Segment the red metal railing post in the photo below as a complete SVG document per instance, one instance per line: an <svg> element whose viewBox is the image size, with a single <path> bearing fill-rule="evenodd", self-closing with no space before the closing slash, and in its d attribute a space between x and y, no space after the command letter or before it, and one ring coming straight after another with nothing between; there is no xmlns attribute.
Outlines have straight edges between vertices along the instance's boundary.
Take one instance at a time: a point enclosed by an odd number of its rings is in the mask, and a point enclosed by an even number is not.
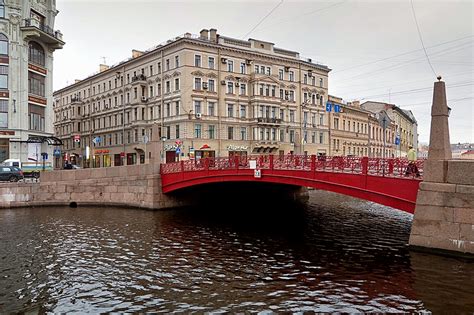
<svg viewBox="0 0 474 315"><path fill-rule="evenodd" d="M311 172L314 172L316 169L316 155L311 155L311 162L310 169L311 167Z"/></svg>
<svg viewBox="0 0 474 315"><path fill-rule="evenodd" d="M184 172L184 161L180 161L180 168L181 172Z"/></svg>
<svg viewBox="0 0 474 315"><path fill-rule="evenodd" d="M270 170L273 170L274 166L274 157L275 156L271 155L269 157L269 166Z"/></svg>
<svg viewBox="0 0 474 315"><path fill-rule="evenodd" d="M363 175L367 175L368 173L368 157L363 157L362 160L362 173Z"/></svg>
<svg viewBox="0 0 474 315"><path fill-rule="evenodd" d="M205 158L204 164L206 172L207 171L209 170L209 159L207 158Z"/></svg>
<svg viewBox="0 0 474 315"><path fill-rule="evenodd" d="M239 157L237 154L234 158L235 168L238 169L239 167Z"/></svg>
<svg viewBox="0 0 474 315"><path fill-rule="evenodd" d="M393 174L394 166L394 161L391 157L388 161L388 166L389 166L388 170L388 174Z"/></svg>

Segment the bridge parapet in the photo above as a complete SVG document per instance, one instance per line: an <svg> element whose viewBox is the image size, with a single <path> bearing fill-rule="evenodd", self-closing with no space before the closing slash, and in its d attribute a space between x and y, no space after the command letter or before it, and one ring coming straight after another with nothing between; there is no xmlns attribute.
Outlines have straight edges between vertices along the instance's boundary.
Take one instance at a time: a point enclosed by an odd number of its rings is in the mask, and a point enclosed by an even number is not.
<svg viewBox="0 0 474 315"><path fill-rule="evenodd" d="M198 160L187 160L173 163L161 164L161 174L168 174L197 171L210 170L241 170L250 169L251 161L255 161L256 168L263 170L293 170L337 172L381 176L410 178L417 177L421 179L423 174L424 159L417 160L416 164L420 174L418 177L415 173L406 174L406 171L408 167L409 161L403 158L391 158L387 159L362 157L326 156L288 155L284 156L266 155L253 155L244 157L225 157L205 158Z"/></svg>

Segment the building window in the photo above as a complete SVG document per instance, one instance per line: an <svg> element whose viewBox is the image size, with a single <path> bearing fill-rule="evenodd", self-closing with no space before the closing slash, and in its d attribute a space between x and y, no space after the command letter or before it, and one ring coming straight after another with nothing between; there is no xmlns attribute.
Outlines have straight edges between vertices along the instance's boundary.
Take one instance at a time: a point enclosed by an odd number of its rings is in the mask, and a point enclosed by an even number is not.
<svg viewBox="0 0 474 315"><path fill-rule="evenodd" d="M201 78L195 78L194 87L195 90L201 90L202 86L201 84L202 80Z"/></svg>
<svg viewBox="0 0 474 315"><path fill-rule="evenodd" d="M166 59L165 63L165 67L166 71L170 70L170 60L168 59Z"/></svg>
<svg viewBox="0 0 474 315"><path fill-rule="evenodd" d="M209 102L208 107L208 115L210 116L214 116L215 114L215 103L213 102Z"/></svg>
<svg viewBox="0 0 474 315"><path fill-rule="evenodd" d="M194 127L194 138L200 138L202 137L202 133L201 124L195 124Z"/></svg>
<svg viewBox="0 0 474 315"><path fill-rule="evenodd" d="M177 101L175 103L175 113L177 117L180 113L180 103L181 102Z"/></svg>
<svg viewBox="0 0 474 315"><path fill-rule="evenodd" d="M242 74L246 74L246 64L243 62L241 62L240 67L240 73Z"/></svg>
<svg viewBox="0 0 474 315"><path fill-rule="evenodd" d="M209 69L214 69L215 67L215 58L213 57L209 57L208 60L208 65Z"/></svg>
<svg viewBox="0 0 474 315"><path fill-rule="evenodd" d="M228 138L229 140L233 140L233 138L234 128L232 127L228 127Z"/></svg>
<svg viewBox="0 0 474 315"><path fill-rule="evenodd" d="M233 94L234 92L234 86L233 82L228 82L227 85L227 93L229 94Z"/></svg>
<svg viewBox="0 0 474 315"><path fill-rule="evenodd" d="M8 100L0 100L0 128L8 128Z"/></svg>
<svg viewBox="0 0 474 315"><path fill-rule="evenodd" d="M166 106L166 117L170 117L171 115L171 110L170 105L171 107L170 103L168 103L164 106Z"/></svg>
<svg viewBox="0 0 474 315"><path fill-rule="evenodd" d="M200 114L201 112L201 101L194 101L194 110L195 114Z"/></svg>
<svg viewBox="0 0 474 315"><path fill-rule="evenodd" d="M175 81L175 91L179 91L180 89L180 82L179 78L176 78Z"/></svg>
<svg viewBox="0 0 474 315"><path fill-rule="evenodd" d="M240 85L240 95L246 95L246 84L242 83Z"/></svg>
<svg viewBox="0 0 474 315"><path fill-rule="evenodd" d="M0 55L7 55L9 54L8 45L8 39L4 34L0 33Z"/></svg>
<svg viewBox="0 0 474 315"><path fill-rule="evenodd" d="M179 63L179 56L175 56L175 67L178 68L180 64Z"/></svg>
<svg viewBox="0 0 474 315"><path fill-rule="evenodd" d="M5 9L4 0L1 0L0 3L0 18L5 18Z"/></svg>
<svg viewBox="0 0 474 315"><path fill-rule="evenodd" d="M266 73L267 75L271 75L271 69L272 68L268 67L265 69L267 70Z"/></svg>
<svg viewBox="0 0 474 315"><path fill-rule="evenodd" d="M195 55L194 66L197 67L201 67L201 56L199 55Z"/></svg>
<svg viewBox="0 0 474 315"><path fill-rule="evenodd" d="M295 122L295 112L294 110L290 110L290 122Z"/></svg>
<svg viewBox="0 0 474 315"><path fill-rule="evenodd" d="M240 118L246 118L246 107L245 105L241 105L240 108Z"/></svg>
<svg viewBox="0 0 474 315"><path fill-rule="evenodd" d="M8 89L8 66L2 65L0 67L0 89Z"/></svg>
<svg viewBox="0 0 474 315"><path fill-rule="evenodd" d="M209 125L208 127L208 131L209 139L214 139L215 137L215 126L213 125Z"/></svg>
<svg viewBox="0 0 474 315"><path fill-rule="evenodd" d="M324 125L324 116L325 115L321 114L320 115L319 125L322 126Z"/></svg>
<svg viewBox="0 0 474 315"><path fill-rule="evenodd" d="M166 93L170 93L171 92L170 81L166 81ZM136 99L136 96L135 97Z"/></svg>
<svg viewBox="0 0 474 315"><path fill-rule="evenodd" d="M247 136L247 128L245 127L241 127L240 134L241 138L240 136L240 140L246 140Z"/></svg>
<svg viewBox="0 0 474 315"><path fill-rule="evenodd" d="M308 78L307 74L304 74L304 78L303 83L306 84L307 84L308 80Z"/></svg>
<svg viewBox="0 0 474 315"><path fill-rule="evenodd" d="M283 80L284 78L284 73L283 69L279 69L279 80Z"/></svg>
<svg viewBox="0 0 474 315"><path fill-rule="evenodd" d="M323 87L323 78L320 78L320 87Z"/></svg>
<svg viewBox="0 0 474 315"><path fill-rule="evenodd" d="M285 131L284 129L280 129L279 131L280 133L279 137L279 141L284 142L285 140Z"/></svg>
<svg viewBox="0 0 474 315"><path fill-rule="evenodd" d="M233 62L232 60L228 60L227 62L228 72L232 72L234 71Z"/></svg>
<svg viewBox="0 0 474 315"><path fill-rule="evenodd" d="M228 117L233 117L233 115L234 109L233 104L228 104Z"/></svg>
<svg viewBox="0 0 474 315"><path fill-rule="evenodd" d="M255 73L258 74L259 74L259 66L257 65L255 65Z"/></svg>
<svg viewBox="0 0 474 315"><path fill-rule="evenodd" d="M166 128L166 138L169 139L171 138L171 127L169 126L164 127ZM137 141L137 140L138 139L134 140Z"/></svg>
<svg viewBox="0 0 474 315"><path fill-rule="evenodd" d="M46 130L45 129L45 108L43 107L30 104L28 109L29 113L29 130L42 131Z"/></svg>
<svg viewBox="0 0 474 315"><path fill-rule="evenodd" d="M181 126L177 125L175 127L175 138L178 139L180 138L180 127Z"/></svg>
<svg viewBox="0 0 474 315"><path fill-rule="evenodd" d="M209 79L208 82L208 88L209 92L214 92L215 90L215 81L213 79Z"/></svg>
<svg viewBox="0 0 474 315"><path fill-rule="evenodd" d="M45 77L36 73L28 72L28 80L29 88L28 92L35 95L41 96L45 96ZM0 69L0 76L2 76L2 72ZM2 67L1 65L0 68Z"/></svg>
<svg viewBox="0 0 474 315"><path fill-rule="evenodd" d="M30 42L29 45L29 62L35 63L35 64L43 66L45 65L45 55L44 50L41 45L36 42Z"/></svg>
<svg viewBox="0 0 474 315"><path fill-rule="evenodd" d="M295 141L295 134L294 130L290 130L290 143L294 143Z"/></svg>
<svg viewBox="0 0 474 315"><path fill-rule="evenodd" d="M319 134L319 143L322 144L324 143L324 134L325 133L321 132Z"/></svg>
<svg viewBox="0 0 474 315"><path fill-rule="evenodd" d="M289 73L289 81L294 81L294 73L295 72L291 71Z"/></svg>

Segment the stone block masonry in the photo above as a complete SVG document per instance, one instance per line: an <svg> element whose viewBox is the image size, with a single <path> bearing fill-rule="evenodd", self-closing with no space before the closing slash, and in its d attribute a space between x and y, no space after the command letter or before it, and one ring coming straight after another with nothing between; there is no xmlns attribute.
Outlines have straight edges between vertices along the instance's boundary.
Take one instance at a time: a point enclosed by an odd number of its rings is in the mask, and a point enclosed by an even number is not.
<svg viewBox="0 0 474 315"><path fill-rule="evenodd" d="M116 206L134 207L150 209L161 209L189 205L189 200L162 194L160 173L158 164L146 164L144 165L136 165L97 169L62 170L58 171L46 172L42 174L40 183L4 183L0 185L0 208L6 208L57 205L67 206L75 202L78 206L85 205Z"/></svg>

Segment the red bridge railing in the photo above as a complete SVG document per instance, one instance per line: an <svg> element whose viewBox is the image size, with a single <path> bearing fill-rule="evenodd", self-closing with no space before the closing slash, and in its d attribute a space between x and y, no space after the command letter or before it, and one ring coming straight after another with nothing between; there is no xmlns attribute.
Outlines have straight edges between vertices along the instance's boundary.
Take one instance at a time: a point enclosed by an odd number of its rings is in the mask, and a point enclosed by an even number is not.
<svg viewBox="0 0 474 315"><path fill-rule="evenodd" d="M317 172L327 172L348 173L392 177L401 177L422 178L424 160L420 159L415 162L419 173L413 173L407 174L409 162L406 158L391 158L385 159L379 158L357 157L327 156L323 157L299 155L276 156L272 155L254 155L243 157L222 157L208 158L196 160L189 160L164 164L161 165L161 174L171 174L175 173L208 170L250 169L250 160L255 161L257 168L263 170L267 169L276 170L301 170Z"/></svg>

